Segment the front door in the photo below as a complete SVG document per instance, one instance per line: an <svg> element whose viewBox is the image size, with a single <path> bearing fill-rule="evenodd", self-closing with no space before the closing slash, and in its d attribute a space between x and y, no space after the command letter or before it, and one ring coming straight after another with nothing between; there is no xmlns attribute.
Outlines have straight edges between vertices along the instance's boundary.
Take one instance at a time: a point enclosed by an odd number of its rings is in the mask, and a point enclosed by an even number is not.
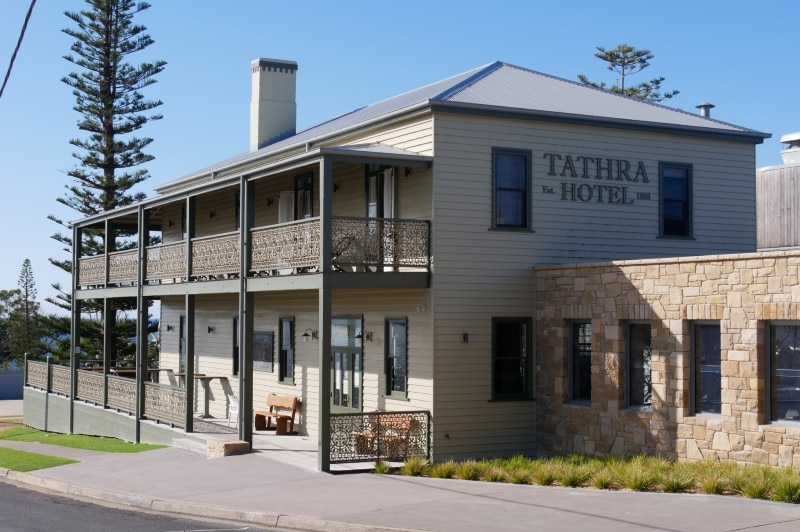
<svg viewBox="0 0 800 532"><path fill-rule="evenodd" d="M363 352L361 346L361 339L356 337L361 333L361 318L333 318L332 323L332 367L332 380L331 413L354 413L362 411L362 396Z"/></svg>

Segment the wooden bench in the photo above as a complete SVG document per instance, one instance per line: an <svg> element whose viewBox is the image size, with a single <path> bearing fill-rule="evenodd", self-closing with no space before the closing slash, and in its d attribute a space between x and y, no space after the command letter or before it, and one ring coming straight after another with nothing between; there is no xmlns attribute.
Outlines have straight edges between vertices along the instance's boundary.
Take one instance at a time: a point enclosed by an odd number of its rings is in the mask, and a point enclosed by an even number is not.
<svg viewBox="0 0 800 532"><path fill-rule="evenodd" d="M363 430L354 432L356 443L356 452L363 454L374 454L378 452L380 446L380 455L390 457L403 457L407 455L409 442L417 423L411 415L386 416L383 420L377 416L367 416L367 427Z"/></svg>
<svg viewBox="0 0 800 532"><path fill-rule="evenodd" d="M296 413L300 406L300 400L296 397L286 396L270 393L267 398L267 403L268 411L254 411L256 430L266 430L270 428L273 417L276 422L276 434L290 434L294 433L294 426Z"/></svg>

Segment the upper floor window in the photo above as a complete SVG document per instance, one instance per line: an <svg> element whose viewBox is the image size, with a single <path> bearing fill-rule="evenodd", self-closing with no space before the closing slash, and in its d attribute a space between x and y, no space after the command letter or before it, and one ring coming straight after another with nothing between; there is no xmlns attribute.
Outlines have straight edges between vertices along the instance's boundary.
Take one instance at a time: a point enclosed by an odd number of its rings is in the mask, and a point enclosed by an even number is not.
<svg viewBox="0 0 800 532"><path fill-rule="evenodd" d="M660 163L660 235L667 237L692 237L692 206L691 202L692 188L692 165L669 163Z"/></svg>
<svg viewBox="0 0 800 532"><path fill-rule="evenodd" d="M772 324L769 328L769 344L770 348L767 397L769 406L768 412L771 420L785 420L800 421L800 323L789 323L785 324Z"/></svg>
<svg viewBox="0 0 800 532"><path fill-rule="evenodd" d="M629 323L627 336L628 356L628 397L630 406L650 406L652 394L652 382L651 373L652 363L651 330L650 323Z"/></svg>
<svg viewBox="0 0 800 532"><path fill-rule="evenodd" d="M493 318L492 322L493 328L493 399L524 399L530 397L530 387L529 368L530 364L531 322L530 318Z"/></svg>
<svg viewBox="0 0 800 532"><path fill-rule="evenodd" d="M591 401L591 364L592 342L592 324L588 322L575 322L571 324L571 333L569 367L570 383L570 399L574 401Z"/></svg>
<svg viewBox="0 0 800 532"><path fill-rule="evenodd" d="M521 150L493 148L492 156L493 160L493 227L508 229L530 229L531 177L531 151Z"/></svg>
<svg viewBox="0 0 800 532"><path fill-rule="evenodd" d="M299 220L307 218L313 217L313 173L307 173L295 177L295 213L294 211L295 220Z"/></svg>
<svg viewBox="0 0 800 532"><path fill-rule="evenodd" d="M694 413L721 413L721 346L720 327L718 323L699 323L694 325L693 338L693 363Z"/></svg>

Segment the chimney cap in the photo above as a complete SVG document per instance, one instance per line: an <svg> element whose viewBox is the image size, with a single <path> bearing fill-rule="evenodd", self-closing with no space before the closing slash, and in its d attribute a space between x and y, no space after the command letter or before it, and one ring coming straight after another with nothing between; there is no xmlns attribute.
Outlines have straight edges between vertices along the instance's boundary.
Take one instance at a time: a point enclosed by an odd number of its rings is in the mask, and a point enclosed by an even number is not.
<svg viewBox="0 0 800 532"><path fill-rule="evenodd" d="M295 71L298 69L298 63L294 61L284 60L280 59L264 58L258 58L251 62L251 68L264 67L280 68Z"/></svg>
<svg viewBox="0 0 800 532"><path fill-rule="evenodd" d="M785 143L794 144L800 142L800 132L796 132L783 135L780 140L781 143Z"/></svg>
<svg viewBox="0 0 800 532"><path fill-rule="evenodd" d="M701 116L706 118L710 118L710 110L716 106L709 102L705 101L695 107L699 109Z"/></svg>

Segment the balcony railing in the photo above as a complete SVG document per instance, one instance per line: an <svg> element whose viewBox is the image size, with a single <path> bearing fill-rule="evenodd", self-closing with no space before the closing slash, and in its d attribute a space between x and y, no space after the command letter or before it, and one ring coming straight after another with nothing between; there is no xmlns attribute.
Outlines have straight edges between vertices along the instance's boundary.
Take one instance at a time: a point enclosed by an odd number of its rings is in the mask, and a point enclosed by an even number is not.
<svg viewBox="0 0 800 532"><path fill-rule="evenodd" d="M177 243L165 244L147 247L147 281L161 281L169 279L176 280L185 280L186 276L186 243L183 241Z"/></svg>
<svg viewBox="0 0 800 532"><path fill-rule="evenodd" d="M192 276L196 278L223 275L235 275L239 273L240 263L240 253L239 232L226 233L228 234L191 239Z"/></svg>
<svg viewBox="0 0 800 532"><path fill-rule="evenodd" d="M251 233L252 241L252 252L251 271L256 273L266 271L272 271L288 269L314 267L318 266L320 253L320 223L319 218L292 222L273 226L253 229Z"/></svg>
<svg viewBox="0 0 800 532"><path fill-rule="evenodd" d="M430 221L416 220L347 217L332 217L332 232L331 267L337 271L361 271L365 269L375 271L430 270ZM197 238L190 240L191 276L187 275L187 247L184 241L147 247L147 281L150 284L191 280L205 280L237 277L240 270L240 239L238 231L224 234ZM251 274L287 274L320 270L320 218L315 218L251 229ZM136 284L138 272L138 257L137 250L108 253L108 273L106 277L106 256L80 258L79 287Z"/></svg>

